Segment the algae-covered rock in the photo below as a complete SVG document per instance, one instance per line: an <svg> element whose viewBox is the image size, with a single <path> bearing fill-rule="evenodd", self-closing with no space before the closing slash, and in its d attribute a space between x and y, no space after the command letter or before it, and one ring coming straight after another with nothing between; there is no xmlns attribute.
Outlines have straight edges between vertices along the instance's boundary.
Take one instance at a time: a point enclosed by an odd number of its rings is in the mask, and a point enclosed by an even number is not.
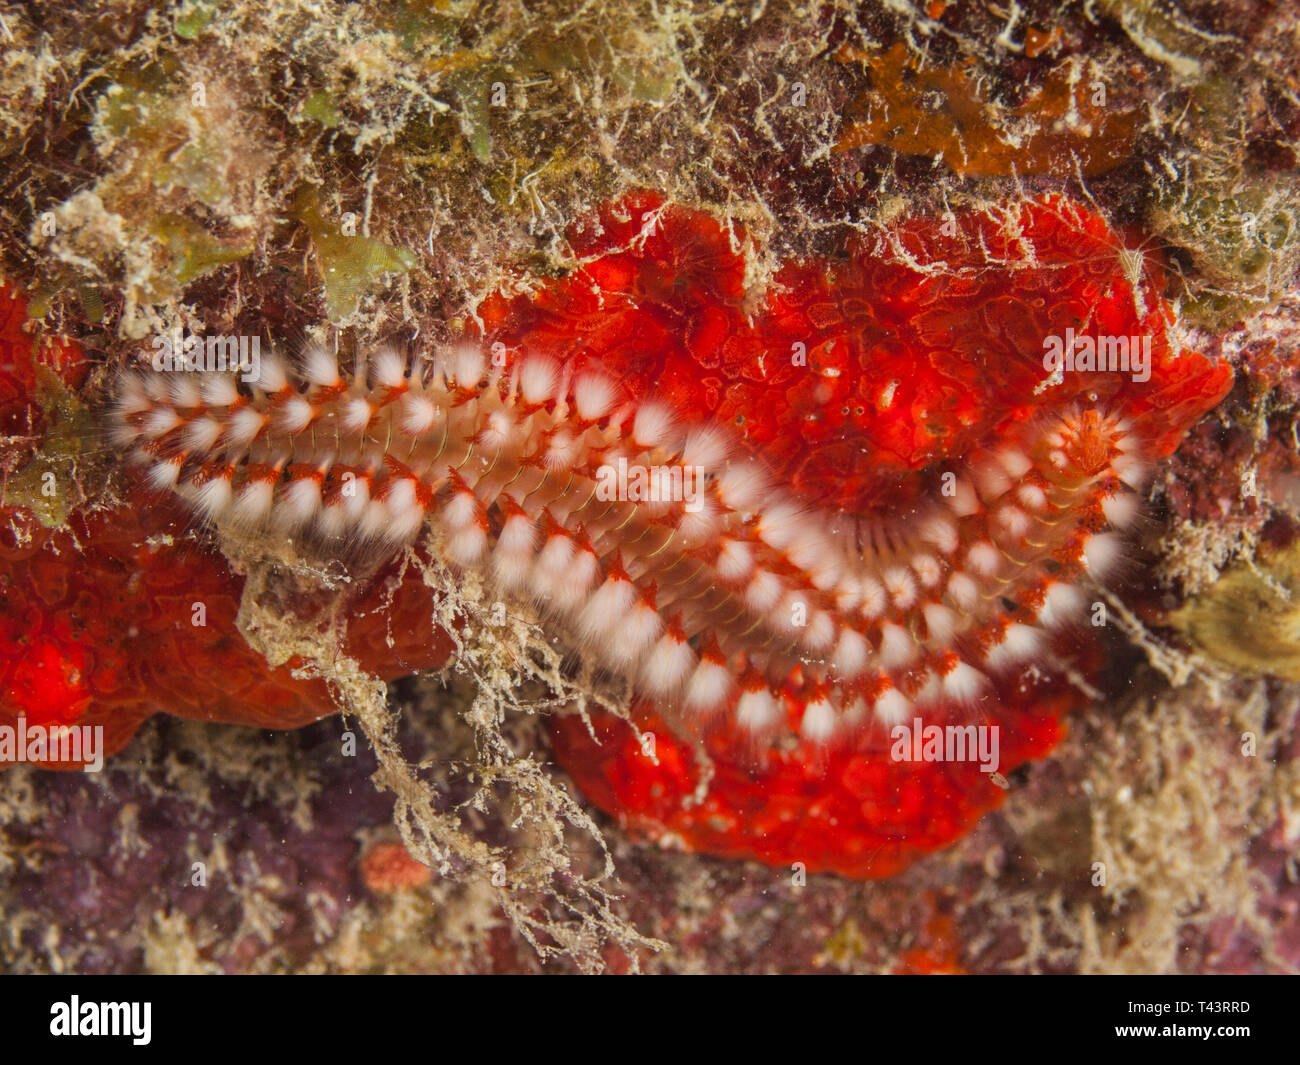
<svg viewBox="0 0 1300 1065"><path fill-rule="evenodd" d="M1201 652L1239 672L1300 680L1300 543L1296 543L1231 567L1216 582L1169 615L1168 622L1185 634Z"/></svg>

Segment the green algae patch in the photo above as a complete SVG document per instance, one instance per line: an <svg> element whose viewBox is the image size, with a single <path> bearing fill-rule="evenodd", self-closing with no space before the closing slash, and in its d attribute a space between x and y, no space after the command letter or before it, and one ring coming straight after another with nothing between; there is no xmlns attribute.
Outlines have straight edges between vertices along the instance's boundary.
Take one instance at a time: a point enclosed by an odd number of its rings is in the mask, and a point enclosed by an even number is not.
<svg viewBox="0 0 1300 1065"><path fill-rule="evenodd" d="M97 287L69 271L57 270L51 276L37 284L30 294L27 310L27 318L34 320L42 319L48 314L57 298L66 293L74 294L78 298L81 310L87 322L96 325L103 321L105 312L102 298Z"/></svg>
<svg viewBox="0 0 1300 1065"><path fill-rule="evenodd" d="M1199 277L1193 298L1182 308L1188 319L1216 330L1227 328L1253 311L1266 308L1282 297L1300 262L1300 199L1293 190L1278 186L1273 178L1242 178L1237 181L1208 179L1193 187L1197 193L1185 200L1172 199L1157 204L1154 221L1164 236L1190 250Z"/></svg>
<svg viewBox="0 0 1300 1065"><path fill-rule="evenodd" d="M326 312L330 321L336 324L346 321L357 312L364 297L380 290L387 274L407 272L416 266L418 259L412 251L391 246L372 237L348 233L349 226L330 223L322 216L316 195L307 190L298 196L294 214L306 227L311 235L323 281Z"/></svg>
<svg viewBox="0 0 1300 1065"><path fill-rule="evenodd" d="M165 215L156 219L149 227L150 233L161 240L166 247L171 259L170 273L177 283L183 286L227 264L238 261L251 254L254 248L250 242L224 241L214 237L198 224L182 215Z"/></svg>
<svg viewBox="0 0 1300 1065"><path fill-rule="evenodd" d="M53 529L62 527L71 511L85 501L78 482L78 467L86 441L96 439L95 422L89 411L73 391L67 388L54 373L45 367L38 367L37 400L49 424L39 451L28 463L9 478L5 487L5 505L26 508L43 526Z"/></svg>
<svg viewBox="0 0 1300 1065"><path fill-rule="evenodd" d="M1239 672L1300 680L1300 545L1292 545L1284 549L1232 567L1211 586L1168 617L1168 622L1184 634L1201 652Z"/></svg>
<svg viewBox="0 0 1300 1065"><path fill-rule="evenodd" d="M206 102L196 105L197 89L188 96L143 90L117 84L109 88L101 98L99 127L110 139L128 141L138 150L141 165L155 186L164 189L176 184L188 191L199 201L209 207L218 207L226 193L223 180L229 149L218 140L215 130L203 121Z"/></svg>
<svg viewBox="0 0 1300 1065"><path fill-rule="evenodd" d="M174 25L176 35L185 40L191 40L199 37L212 21L218 10L218 5L210 0L194 0L182 5L175 18Z"/></svg>
<svg viewBox="0 0 1300 1065"><path fill-rule="evenodd" d="M313 93L304 100L299 113L304 117L314 120L327 129L335 129L340 125L341 119L335 100L328 92L318 91Z"/></svg>

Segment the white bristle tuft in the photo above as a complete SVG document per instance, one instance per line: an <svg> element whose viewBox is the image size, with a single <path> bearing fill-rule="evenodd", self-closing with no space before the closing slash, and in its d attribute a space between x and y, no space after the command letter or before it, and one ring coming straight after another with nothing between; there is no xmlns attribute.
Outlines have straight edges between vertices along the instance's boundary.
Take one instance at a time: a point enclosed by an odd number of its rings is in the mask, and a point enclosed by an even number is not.
<svg viewBox="0 0 1300 1065"><path fill-rule="evenodd" d="M985 577L992 577L997 574L1001 566L1002 558L996 547L988 541L979 541L969 549L967 556L967 564L976 573Z"/></svg>
<svg viewBox="0 0 1300 1065"><path fill-rule="evenodd" d="M301 396L292 396L279 408L278 416L281 427L290 434L295 434L303 431L309 426L316 416L315 408L308 400Z"/></svg>
<svg viewBox="0 0 1300 1065"><path fill-rule="evenodd" d="M1012 487L1012 482L1006 471L999 465L992 462L985 461L974 466L972 473L979 494L986 501L996 500L1006 493Z"/></svg>
<svg viewBox="0 0 1300 1065"><path fill-rule="evenodd" d="M1038 612L1038 621L1047 627L1056 628L1078 622L1086 606L1086 596L1077 586L1060 581L1051 583L1045 594L1043 602Z"/></svg>
<svg viewBox="0 0 1300 1065"><path fill-rule="evenodd" d="M426 396L418 393L408 393L401 401L401 427L403 432L415 436L428 432L438 421L440 410L434 402Z"/></svg>
<svg viewBox="0 0 1300 1065"><path fill-rule="evenodd" d="M800 736L811 743L825 743L833 735L837 721L837 715L831 703L824 697L810 702L805 706L800 727Z"/></svg>
<svg viewBox="0 0 1300 1065"><path fill-rule="evenodd" d="M981 508L976 492L969 482L958 478L953 485L953 495L944 497L949 506L958 517L968 517L978 513Z"/></svg>
<svg viewBox="0 0 1300 1065"><path fill-rule="evenodd" d="M533 560L536 541L536 535L533 522L527 515L518 513L509 517L504 523L493 554L493 570L498 583L508 591L521 586L526 580Z"/></svg>
<svg viewBox="0 0 1300 1065"><path fill-rule="evenodd" d="M647 402L639 406L633 419L632 438L635 446L647 450L658 448L674 451L679 447L680 435L671 409L661 403Z"/></svg>
<svg viewBox="0 0 1300 1065"><path fill-rule="evenodd" d="M270 480L259 478L247 482L242 486L231 507L231 516L236 523L245 528L260 528L267 520L271 512L274 500L274 484Z"/></svg>
<svg viewBox="0 0 1300 1065"><path fill-rule="evenodd" d="M1149 476L1150 468L1146 463L1130 455L1120 455L1112 463L1113 472L1125 485L1132 489L1137 490L1143 486Z"/></svg>
<svg viewBox="0 0 1300 1065"><path fill-rule="evenodd" d="M544 596L553 597L561 584L574 556L575 544L571 537L561 532L557 532L547 537L542 549L537 556L534 567L534 579L538 592Z"/></svg>
<svg viewBox="0 0 1300 1065"><path fill-rule="evenodd" d="M253 442L267 425L268 419L266 414L252 407L243 407L233 412L230 416L228 427L230 441L236 446L243 447Z"/></svg>
<svg viewBox="0 0 1300 1065"><path fill-rule="evenodd" d="M836 609L844 613L849 613L861 606L863 595L863 587L861 579L853 573L844 573L832 589L835 602Z"/></svg>
<svg viewBox="0 0 1300 1065"><path fill-rule="evenodd" d="M942 578L943 570L938 560L928 554L918 554L912 558L910 565L922 587L933 588L937 586Z"/></svg>
<svg viewBox="0 0 1300 1065"><path fill-rule="evenodd" d="M396 481L387 492L385 500L392 523L387 537L398 542L406 542L413 537L423 525L425 517L424 509L419 500L417 482L407 476Z"/></svg>
<svg viewBox="0 0 1300 1065"><path fill-rule="evenodd" d="M347 471L344 475L340 506L349 518L355 520L359 519L371 502L371 475L357 475L352 471Z"/></svg>
<svg viewBox="0 0 1300 1065"><path fill-rule="evenodd" d="M805 571L819 570L838 565L834 545L818 530L812 527L804 527L792 540L786 552L791 562L798 568Z"/></svg>
<svg viewBox="0 0 1300 1065"><path fill-rule="evenodd" d="M209 406L231 406L238 401L239 395L235 376L228 374L210 373L202 376L199 382L200 396L203 403Z"/></svg>
<svg viewBox="0 0 1300 1065"><path fill-rule="evenodd" d="M623 624L602 645L606 659L615 666L626 669L631 664L635 663L659 638L663 631L663 625L656 610L647 602L639 601L631 608Z"/></svg>
<svg viewBox="0 0 1300 1065"><path fill-rule="evenodd" d="M213 477L197 489L194 497L197 507L212 519L222 516L231 503L233 495L231 480L227 477L218 475Z"/></svg>
<svg viewBox="0 0 1300 1065"><path fill-rule="evenodd" d="M370 377L374 383L385 388L391 389L400 387L406 381L406 361L403 355L393 348L383 348L375 355L371 366Z"/></svg>
<svg viewBox="0 0 1300 1065"><path fill-rule="evenodd" d="M893 622L886 622L881 627L880 662L886 670L893 670L910 664L917 658L918 648L916 642L908 632Z"/></svg>
<svg viewBox="0 0 1300 1065"><path fill-rule="evenodd" d="M718 709L727 699L732 687L731 675L724 665L706 658L701 660L693 672L687 684L684 700L685 709L698 713L705 713Z"/></svg>
<svg viewBox="0 0 1300 1065"><path fill-rule="evenodd" d="M943 694L952 701L963 704L975 701L989 686L989 679L981 672L962 660L942 679Z"/></svg>
<svg viewBox="0 0 1300 1065"><path fill-rule="evenodd" d="M846 562L835 549L833 545L828 544L825 551L808 562L807 571L808 578L816 589L822 592L835 592L842 586L846 578L845 570Z"/></svg>
<svg viewBox="0 0 1300 1065"><path fill-rule="evenodd" d="M683 447L682 465L701 467L707 473L715 473L722 469L727 460L729 448L726 436L714 428L702 427L691 430Z"/></svg>
<svg viewBox="0 0 1300 1065"><path fill-rule="evenodd" d="M261 358L258 377L254 383L254 387L263 392L270 394L279 393L287 387L288 380L285 365L278 356L269 355Z"/></svg>
<svg viewBox="0 0 1300 1065"><path fill-rule="evenodd" d="M199 382L187 373L185 374L173 374L168 379L168 395L172 405L184 409L197 408L201 403Z"/></svg>
<svg viewBox="0 0 1300 1065"><path fill-rule="evenodd" d="M135 374L128 374L121 379L116 400L118 414L123 417L150 409L152 402L139 375Z"/></svg>
<svg viewBox="0 0 1300 1065"><path fill-rule="evenodd" d="M1091 536L1084 542L1082 552L1082 563L1089 573L1096 577L1104 577L1118 563L1123 553L1123 542L1118 535L1110 533L1100 533Z"/></svg>
<svg viewBox="0 0 1300 1065"><path fill-rule="evenodd" d="M780 600L783 590L783 583L779 577L767 570L757 570L744 592L746 602L750 609L757 613L765 613L771 610Z"/></svg>
<svg viewBox="0 0 1300 1065"><path fill-rule="evenodd" d="M717 503L712 497L706 495L697 497L695 502L696 510L683 510L677 526L677 534L682 544L687 547L696 546L714 538L718 529L720 518Z"/></svg>
<svg viewBox="0 0 1300 1065"><path fill-rule="evenodd" d="M311 384L318 387L327 388L338 387L342 382L335 356L327 349L320 345L314 345L307 349L302 358L302 375Z"/></svg>
<svg viewBox="0 0 1300 1065"><path fill-rule="evenodd" d="M374 414L374 409L369 401L361 396L355 396L346 403L342 414L341 421L344 428L352 432L364 432L369 425Z"/></svg>
<svg viewBox="0 0 1300 1065"><path fill-rule="evenodd" d="M223 431L223 426L214 419L206 417L198 417L187 423L183 432L183 437L186 447L199 451L207 451L211 449Z"/></svg>
<svg viewBox="0 0 1300 1065"><path fill-rule="evenodd" d="M1003 531L1010 537L1018 540L1024 538L1031 528L1031 521L1028 515L1018 507L1011 505L1005 505L999 508L995 516L997 522Z"/></svg>
<svg viewBox="0 0 1300 1065"><path fill-rule="evenodd" d="M955 553L959 546L960 541L957 526L949 519L941 515L934 515L926 520L919 529L920 539L932 545L945 555L951 555Z"/></svg>
<svg viewBox="0 0 1300 1065"><path fill-rule="evenodd" d="M995 669L1002 669L1039 655L1043 649L1043 635L1041 631L1031 626L1015 622L1007 627L1000 641L990 649L986 657L988 664Z"/></svg>
<svg viewBox="0 0 1300 1065"><path fill-rule="evenodd" d="M875 699L873 705L873 711L877 718L887 725L901 724L912 713L913 707L912 703L902 692L890 687Z"/></svg>
<svg viewBox="0 0 1300 1065"><path fill-rule="evenodd" d="M150 484L159 490L175 490L178 485L178 478L183 462L182 456L178 456L173 459L155 463L150 466L147 477Z"/></svg>
<svg viewBox="0 0 1300 1065"><path fill-rule="evenodd" d="M946 645L951 641L956 632L958 624L958 617L953 611L938 603L927 603L923 608L922 612L925 619L930 639L939 645Z"/></svg>
<svg viewBox="0 0 1300 1065"><path fill-rule="evenodd" d="M327 501L317 517L315 529L318 535L328 539L342 539L348 534L350 527L350 522L342 507L336 503L332 503Z"/></svg>
<svg viewBox="0 0 1300 1065"><path fill-rule="evenodd" d="M280 497L275 513L277 525L284 530L293 530L301 528L312 521L320 509L322 500L320 482L314 477L298 477L290 482L284 489Z"/></svg>
<svg viewBox="0 0 1300 1065"><path fill-rule="evenodd" d="M1039 486L1032 484L1024 484L1018 489L1016 496L1021 505L1034 512L1042 512L1047 506L1048 502L1046 494Z"/></svg>
<svg viewBox="0 0 1300 1065"><path fill-rule="evenodd" d="M551 435L548 440L546 450L543 456L543 461L549 470L557 472L570 469L581 459L584 449L581 441L565 429Z"/></svg>
<svg viewBox="0 0 1300 1065"><path fill-rule="evenodd" d="M721 579L730 583L736 583L746 578L754 568L754 555L752 547L748 543L728 538L724 538L721 542L715 564L715 569Z"/></svg>
<svg viewBox="0 0 1300 1065"><path fill-rule="evenodd" d="M583 609L578 619L578 626L583 639L595 643L603 643L612 632L620 632L626 624L629 615L636 601L636 592L634 586L624 575L610 575L593 594Z"/></svg>
<svg viewBox="0 0 1300 1065"><path fill-rule="evenodd" d="M133 448L139 441L141 434L138 426L127 420L117 411L118 417L113 418L107 427L107 437L112 447L123 452L131 453Z"/></svg>
<svg viewBox="0 0 1300 1065"><path fill-rule="evenodd" d="M483 352L477 345L466 343L457 346L451 360L451 367L457 386L466 389L471 389L478 385L485 372L486 364Z"/></svg>
<svg viewBox="0 0 1300 1065"><path fill-rule="evenodd" d="M486 424L480 432L479 442L490 452L499 451L507 446L514 435L516 423L506 409L492 411L488 416Z"/></svg>
<svg viewBox="0 0 1300 1065"><path fill-rule="evenodd" d="M888 597L884 587L880 582L871 577L863 577L860 583L861 601L860 612L864 618L873 619L881 616L888 604Z"/></svg>
<svg viewBox="0 0 1300 1065"><path fill-rule="evenodd" d="M882 575L882 582L898 610L907 610L916 602L917 594L916 582L911 572L906 568L898 566L888 568Z"/></svg>
<svg viewBox="0 0 1300 1065"><path fill-rule="evenodd" d="M1103 512L1107 520L1113 527L1124 528L1131 524L1137 516L1140 506L1137 496L1130 493L1118 493L1104 498L1101 503Z"/></svg>
<svg viewBox="0 0 1300 1065"><path fill-rule="evenodd" d="M841 633L832 657L832 665L837 679L846 681L855 679L865 671L871 655L871 649L866 639L857 631L845 628Z"/></svg>
<svg viewBox="0 0 1300 1065"><path fill-rule="evenodd" d="M381 500L373 499L368 499L363 508L357 521L358 530L362 538L369 540L382 540L386 538L390 519L386 505Z"/></svg>
<svg viewBox="0 0 1300 1065"><path fill-rule="evenodd" d="M771 489L765 472L756 464L744 462L733 463L718 476L716 487L719 497L726 506L736 511L749 512L770 495Z"/></svg>
<svg viewBox="0 0 1300 1065"><path fill-rule="evenodd" d="M679 692L696 666L696 658L690 646L676 634L666 634L660 638L643 663L641 673L642 685L649 694L665 698L673 696Z"/></svg>
<svg viewBox="0 0 1300 1065"><path fill-rule="evenodd" d="M571 560L554 595L554 601L559 608L566 611L577 609L600 580L601 574L599 561L589 548L583 547L575 550Z"/></svg>
<svg viewBox="0 0 1300 1065"><path fill-rule="evenodd" d="M805 648L815 654L823 654L830 650L835 639L836 627L831 615L823 610L816 610L810 616L807 624L802 633L802 642Z"/></svg>
<svg viewBox="0 0 1300 1065"><path fill-rule="evenodd" d="M479 514L479 501L473 492L468 490L461 490L453 493L439 516L449 529L462 529L477 521Z"/></svg>
<svg viewBox="0 0 1300 1065"><path fill-rule="evenodd" d="M559 365L548 356L530 356L520 365L519 378L520 393L526 403L532 406L542 405L554 399L559 380Z"/></svg>
<svg viewBox="0 0 1300 1065"><path fill-rule="evenodd" d="M180 417L174 409L168 408L158 408L146 415L143 421L143 430L147 435L156 439L164 435L181 424Z"/></svg>
<svg viewBox="0 0 1300 1065"><path fill-rule="evenodd" d="M1012 479L1019 480L1032 468L1032 460L1021 451L1013 449L1006 449L997 453L995 458L1002 468Z"/></svg>
<svg viewBox="0 0 1300 1065"><path fill-rule="evenodd" d="M614 383L604 376L592 374L580 374L574 383L573 388L574 407L579 417L584 421L597 421L606 416L613 407L617 395Z"/></svg>
<svg viewBox="0 0 1300 1065"><path fill-rule="evenodd" d="M753 734L769 731L780 722L780 708L777 698L766 688L756 688L743 690L737 702L735 712L736 722L739 727Z"/></svg>
<svg viewBox="0 0 1300 1065"><path fill-rule="evenodd" d="M959 571L950 576L947 586L947 594L957 608L968 613L973 612L978 604L980 599L979 587L975 581L966 573Z"/></svg>
<svg viewBox="0 0 1300 1065"><path fill-rule="evenodd" d="M475 523L454 532L446 541L446 551L450 560L461 567L468 568L478 565L487 551L488 543L486 532L479 524Z"/></svg>

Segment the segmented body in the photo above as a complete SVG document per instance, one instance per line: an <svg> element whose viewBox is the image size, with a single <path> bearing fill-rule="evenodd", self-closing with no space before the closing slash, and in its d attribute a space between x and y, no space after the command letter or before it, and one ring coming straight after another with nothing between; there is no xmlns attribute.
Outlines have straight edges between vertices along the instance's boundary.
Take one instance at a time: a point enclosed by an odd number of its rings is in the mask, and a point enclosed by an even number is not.
<svg viewBox="0 0 1300 1065"><path fill-rule="evenodd" d="M118 411L118 438L147 464L153 484L177 491L208 518L246 529L391 551L432 525L445 558L456 567L481 570L506 600L530 600L596 665L625 676L664 709L694 718L728 713L741 730L763 735L784 724L779 693L791 685L806 695L798 729L807 739L826 741L870 723L906 721L917 707L976 703L989 692L988 678L1042 652L1042 625L1062 625L1079 613L1078 576L1105 569L1118 551L1109 529L1132 518L1144 464L1139 439L1117 418L1078 409L1035 420L992 450L976 450L955 470L934 472L932 490L906 514L867 519L803 503L776 485L760 460L724 429L706 425L686 429L656 397L631 397L610 377L535 355L493 363L480 347L465 344L428 358L379 352L365 372L345 380L329 353L313 351L296 370L269 359L251 388L231 374L130 376L123 385Z"/></svg>

